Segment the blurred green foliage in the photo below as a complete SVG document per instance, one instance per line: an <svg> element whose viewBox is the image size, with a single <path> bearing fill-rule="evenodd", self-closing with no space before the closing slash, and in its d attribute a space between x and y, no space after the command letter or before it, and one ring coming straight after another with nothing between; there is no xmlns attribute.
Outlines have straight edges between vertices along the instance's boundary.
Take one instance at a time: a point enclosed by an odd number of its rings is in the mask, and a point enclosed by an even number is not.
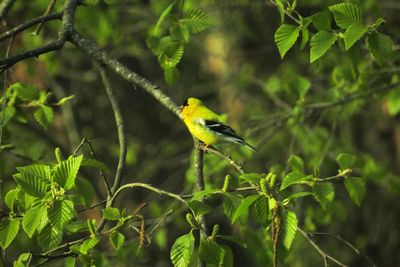
<svg viewBox="0 0 400 267"><path fill-rule="evenodd" d="M323 260L299 231L331 233L308 235L324 251L349 266L368 266L369 259L381 266L392 266L400 263L397 252L400 242L398 231L400 180L400 138L399 29L398 4L393 1L329 1L315 0L293 1L198 1L190 0L170 1L86 0L76 11L75 26L80 33L88 36L112 56L162 88L165 93L178 103L191 96L200 98L213 109L226 115L228 123L258 149L256 154L236 146L222 145L215 147L244 167L246 174L239 174L228 161L206 152L204 160L205 191L192 195L196 179L192 138L181 122L144 91L131 85L114 74L110 76L124 115L128 142L127 167L121 183L146 183L163 190L186 196L187 206L172 198L139 188L123 190L113 207L90 207L107 198L102 175L112 184L118 160L119 149L114 117L99 75L91 59L69 44L61 50L19 63L8 72L8 86L0 101L4 101L0 150L1 203L0 245L6 252L5 265L24 266L29 262L36 264L42 260L35 256L65 243L82 239L66 251L79 257L53 260L47 265L64 266L119 266L192 266L199 259L213 266L271 266L276 255L280 266L323 266ZM49 21L36 36L34 26L16 36L11 51L12 55L39 47L57 38L60 21ZM0 32L44 13L50 0L16 1ZM205 214L212 231L208 239L199 236L199 216ZM108 221L105 236L99 236L96 232L102 218ZM341 236L363 252L359 255L336 236ZM57 1L52 11L62 11L64 1ZM234 190L251 186L259 190ZM8 43L2 41L3 51L4 56ZM199 201L206 196L206 204Z"/></svg>

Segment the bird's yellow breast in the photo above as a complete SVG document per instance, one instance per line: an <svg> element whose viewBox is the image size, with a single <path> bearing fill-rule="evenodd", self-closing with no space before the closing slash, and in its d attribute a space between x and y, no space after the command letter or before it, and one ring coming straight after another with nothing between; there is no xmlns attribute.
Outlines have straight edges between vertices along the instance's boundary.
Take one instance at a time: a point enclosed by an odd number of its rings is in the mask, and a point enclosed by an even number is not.
<svg viewBox="0 0 400 267"><path fill-rule="evenodd" d="M216 143L218 139L216 135L199 123L195 121L186 121L185 119L185 124L186 124L190 132L193 136L206 144L211 145Z"/></svg>

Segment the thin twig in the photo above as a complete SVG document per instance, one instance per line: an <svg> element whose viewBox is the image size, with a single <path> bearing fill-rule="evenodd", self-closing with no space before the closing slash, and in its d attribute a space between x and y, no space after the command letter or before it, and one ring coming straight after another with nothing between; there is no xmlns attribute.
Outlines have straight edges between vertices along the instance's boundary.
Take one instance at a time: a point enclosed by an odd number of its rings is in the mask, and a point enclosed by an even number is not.
<svg viewBox="0 0 400 267"><path fill-rule="evenodd" d="M43 16L47 16L53 8L56 3L57 0L52 0L47 7L45 13L44 12ZM37 35L39 34L41 29L43 25L43 21L41 21L36 30L35 33Z"/></svg>
<svg viewBox="0 0 400 267"><path fill-rule="evenodd" d="M222 153L215 149L208 147L203 146L202 149L206 152L208 152L217 156L225 160L235 168L239 174L244 174L245 172L243 167L238 164L230 157Z"/></svg>
<svg viewBox="0 0 400 267"><path fill-rule="evenodd" d="M366 260L374 267L378 266L372 261L370 257L363 253L353 245L349 242L340 236L339 235L323 232L315 232L311 233L307 233L312 236L316 235L333 237L337 239L341 242L348 246L350 248L358 255L362 257Z"/></svg>
<svg viewBox="0 0 400 267"><path fill-rule="evenodd" d="M63 13L61 12L54 12L56 13L52 13L45 16L40 16L25 22L19 25L0 34L0 41L2 41L11 37L15 36L19 33L39 23L43 23L49 21L58 19L58 20L62 18Z"/></svg>
<svg viewBox="0 0 400 267"><path fill-rule="evenodd" d="M89 207L83 208L76 211L79 213L92 209L93 209L104 204L106 204L107 200L102 200L98 202Z"/></svg>
<svg viewBox="0 0 400 267"><path fill-rule="evenodd" d="M117 169L114 179L114 183L110 190L111 196L115 193L119 186L121 182L122 176L125 168L127 151L127 143L125 130L124 125L124 121L119 103L114 90L109 79L105 66L101 64L96 64L100 72L104 86L106 90L114 115L117 128L118 137L119 145L119 157Z"/></svg>
<svg viewBox="0 0 400 267"><path fill-rule="evenodd" d="M327 267L328 265L328 259L342 267L346 267L348 266L342 263L338 260L331 256L325 252L310 238L308 233L299 228L297 229L316 250L322 257L324 262L324 266Z"/></svg>
<svg viewBox="0 0 400 267"><path fill-rule="evenodd" d="M16 0L3 0L0 5L0 20L3 20L5 16L11 8L13 4L14 4Z"/></svg>
<svg viewBox="0 0 400 267"><path fill-rule="evenodd" d="M0 145L2 144L2 140L4 123L5 114L6 104L6 97L7 79L8 72L6 69L3 74L4 78L3 82L2 95L3 98L1 115L0 128ZM14 38L11 38L7 47L6 54L5 56L8 57L13 43Z"/></svg>

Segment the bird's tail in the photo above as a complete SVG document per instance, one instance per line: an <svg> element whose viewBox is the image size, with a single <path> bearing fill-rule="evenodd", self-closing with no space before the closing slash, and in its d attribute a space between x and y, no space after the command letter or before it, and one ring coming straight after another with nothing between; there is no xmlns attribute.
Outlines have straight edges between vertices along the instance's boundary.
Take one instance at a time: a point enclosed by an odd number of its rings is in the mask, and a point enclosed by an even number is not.
<svg viewBox="0 0 400 267"><path fill-rule="evenodd" d="M250 149L254 152L257 152L255 148L251 145L245 141L243 140L244 141L240 142L240 144Z"/></svg>

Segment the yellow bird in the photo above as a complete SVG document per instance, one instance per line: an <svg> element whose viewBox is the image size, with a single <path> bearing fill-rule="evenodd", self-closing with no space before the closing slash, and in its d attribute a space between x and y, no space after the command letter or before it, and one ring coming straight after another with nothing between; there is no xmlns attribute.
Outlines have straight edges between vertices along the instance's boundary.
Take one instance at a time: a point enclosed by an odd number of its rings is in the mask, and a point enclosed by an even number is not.
<svg viewBox="0 0 400 267"><path fill-rule="evenodd" d="M207 145L212 145L221 142L227 142L234 143L246 146L254 151L255 151L255 148L249 144L242 138L236 134L234 130L229 126L222 123L220 119L220 116L215 113L206 107L201 100L194 98L189 98L181 105L180 110L183 120L191 134L198 139Z"/></svg>

